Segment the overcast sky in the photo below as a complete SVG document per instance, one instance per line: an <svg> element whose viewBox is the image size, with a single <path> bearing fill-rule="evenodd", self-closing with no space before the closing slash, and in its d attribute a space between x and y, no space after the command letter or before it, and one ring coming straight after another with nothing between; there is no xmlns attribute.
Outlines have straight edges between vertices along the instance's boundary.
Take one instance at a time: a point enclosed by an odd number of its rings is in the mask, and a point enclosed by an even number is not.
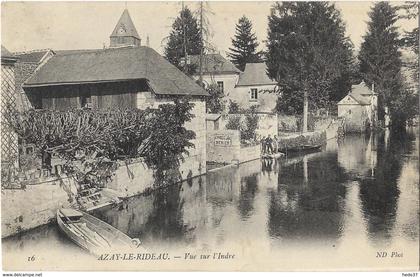
<svg viewBox="0 0 420 277"><path fill-rule="evenodd" d="M159 52L163 53L164 38L168 36L173 21L181 9L181 2L132 2L36 2L2 2L1 19L1 33L2 44L11 51L20 51L49 48L57 50L66 49L79 49L102 48L104 44L109 46L109 37L126 5L142 40L142 45L146 45L146 37L149 36L150 46ZM208 15L213 35L210 39L212 43L223 55L231 45L231 38L234 34L236 21L244 14L253 22L255 32L263 48L267 33L267 20L272 2L206 2L212 13ZM337 2L336 5L341 12L347 27L347 32L357 49L362 41L362 37L365 33L368 14L373 2ZM403 22L402 28L409 30L413 28L417 21ZM198 10L198 2L185 2L191 10Z"/></svg>

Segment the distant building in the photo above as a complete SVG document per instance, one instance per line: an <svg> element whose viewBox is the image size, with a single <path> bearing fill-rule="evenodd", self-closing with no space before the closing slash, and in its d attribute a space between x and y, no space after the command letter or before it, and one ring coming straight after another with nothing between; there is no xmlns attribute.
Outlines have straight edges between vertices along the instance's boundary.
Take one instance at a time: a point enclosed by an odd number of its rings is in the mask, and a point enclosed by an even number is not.
<svg viewBox="0 0 420 277"><path fill-rule="evenodd" d="M206 87L213 84L218 86L218 87L228 98L230 94L234 93L235 87L238 81L241 71L233 64L225 58L220 54L204 54L202 60L202 68L203 82ZM200 55L193 55L189 57L190 63L196 67L196 72L193 76L194 79L199 80L199 65Z"/></svg>
<svg viewBox="0 0 420 277"><path fill-rule="evenodd" d="M16 105L15 75L15 65L17 61L17 57L12 54L1 44L1 98L0 109L1 115L0 119L1 131L1 158L2 168L7 168L6 164L12 164L17 161L18 147L17 137L14 131L6 123L11 116L15 109Z"/></svg>
<svg viewBox="0 0 420 277"><path fill-rule="evenodd" d="M235 87L235 93L229 95L229 99L230 99L238 103L242 108L248 108L251 106L257 106L259 112L271 112L275 109L279 92L277 88L277 82L270 79L267 74L266 64L263 62L259 63L247 63L244 72L239 75L239 80Z"/></svg>
<svg viewBox="0 0 420 277"><path fill-rule="evenodd" d="M127 9L125 9L114 29L110 37L110 47L133 46L141 46L141 39L135 27Z"/></svg>
<svg viewBox="0 0 420 277"><path fill-rule="evenodd" d="M364 82L357 85L353 85L349 94L345 96L342 100L338 102L338 117L345 117L346 131L349 132L360 132L364 131L368 127L375 126L377 122L377 94L375 93L366 86Z"/></svg>

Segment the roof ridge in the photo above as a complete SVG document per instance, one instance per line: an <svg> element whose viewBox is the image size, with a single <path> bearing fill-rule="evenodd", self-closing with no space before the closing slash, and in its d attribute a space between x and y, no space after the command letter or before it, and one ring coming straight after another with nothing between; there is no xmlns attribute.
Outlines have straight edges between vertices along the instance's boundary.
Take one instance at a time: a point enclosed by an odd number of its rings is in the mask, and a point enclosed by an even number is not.
<svg viewBox="0 0 420 277"><path fill-rule="evenodd" d="M41 52L48 51L54 51L50 48L47 48L43 49L37 49L26 51L18 51L12 53L15 55L19 55L28 54Z"/></svg>

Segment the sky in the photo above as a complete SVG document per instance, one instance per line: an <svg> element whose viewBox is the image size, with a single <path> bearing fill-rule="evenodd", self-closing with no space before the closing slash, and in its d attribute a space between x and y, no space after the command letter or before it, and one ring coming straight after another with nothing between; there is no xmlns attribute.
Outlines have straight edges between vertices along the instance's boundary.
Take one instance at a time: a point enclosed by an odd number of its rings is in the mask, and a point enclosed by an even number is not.
<svg viewBox="0 0 420 277"><path fill-rule="evenodd" d="M1 43L11 52L50 48L55 50L72 49L87 49L102 48L109 45L109 37L126 6L142 40L142 45L146 45L146 39L149 35L150 47L163 54L165 39L169 34L173 22L181 8L181 2L142 2L119 2L2 2L1 17ZM255 32L262 48L267 35L268 16L273 2L230 2L220 1L205 3L211 11L208 15L212 33L210 41L223 56L231 45L231 39L235 31L235 25L241 16L245 15L252 21ZM343 20L346 24L346 31L357 49L359 48L367 29L368 13L373 2L346 2L336 2L336 7L341 11ZM418 21L403 21L401 29L410 30L416 25ZM192 10L198 10L198 2L184 2Z"/></svg>

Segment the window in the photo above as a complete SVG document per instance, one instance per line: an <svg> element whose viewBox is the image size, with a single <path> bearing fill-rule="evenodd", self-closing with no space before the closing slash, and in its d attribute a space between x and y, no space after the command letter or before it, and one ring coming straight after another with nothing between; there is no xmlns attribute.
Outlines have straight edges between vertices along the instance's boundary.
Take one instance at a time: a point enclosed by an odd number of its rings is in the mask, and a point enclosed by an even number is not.
<svg viewBox="0 0 420 277"><path fill-rule="evenodd" d="M258 99L258 92L256 88L252 88L250 92L250 101L257 101Z"/></svg>
<svg viewBox="0 0 420 277"><path fill-rule="evenodd" d="M217 81L217 85L218 89L221 93L224 93L224 85L223 81Z"/></svg>

